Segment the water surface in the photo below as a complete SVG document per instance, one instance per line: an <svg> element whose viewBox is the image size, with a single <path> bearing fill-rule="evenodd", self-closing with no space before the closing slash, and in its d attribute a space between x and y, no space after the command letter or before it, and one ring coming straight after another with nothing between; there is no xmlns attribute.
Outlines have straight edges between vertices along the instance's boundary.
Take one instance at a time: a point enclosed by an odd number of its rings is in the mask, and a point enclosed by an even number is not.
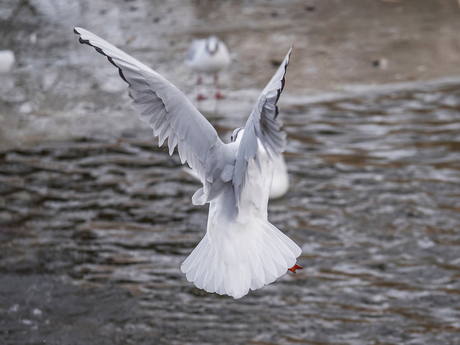
<svg viewBox="0 0 460 345"><path fill-rule="evenodd" d="M460 84L428 91L398 91L314 104L281 111L289 141L286 157L292 185L285 199L269 203L269 219L302 247L303 253L298 262L305 268L296 275L287 274L274 283L239 300L203 292L187 281L178 267L204 235L208 207L194 207L189 200L199 185L183 171L177 155L170 157L166 149L158 148L149 131L126 134L118 138L83 137L79 140L54 142L5 151L0 156L0 342L9 344L110 344L459 344L460 337ZM241 120L207 114L224 138Z"/></svg>

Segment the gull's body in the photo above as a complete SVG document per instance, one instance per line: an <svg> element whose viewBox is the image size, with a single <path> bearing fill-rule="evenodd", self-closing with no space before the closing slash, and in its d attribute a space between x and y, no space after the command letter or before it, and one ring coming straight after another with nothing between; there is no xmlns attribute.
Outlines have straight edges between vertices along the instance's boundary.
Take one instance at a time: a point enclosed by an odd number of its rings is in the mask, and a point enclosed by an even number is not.
<svg viewBox="0 0 460 345"><path fill-rule="evenodd" d="M274 165L272 158L280 155L285 145L285 133L281 131L277 117L278 111L276 103L284 86L284 73L289 60L289 53L259 98L243 130L236 130L234 140L228 144L223 143L212 126L178 89L156 72L99 37L81 28L76 28L75 32L80 35L80 42L88 44L104 55L119 69L120 75L129 85L130 96L133 100L133 108L140 113L140 119L151 126L161 146L167 137L170 155L177 146L182 163L188 162L189 166L198 174L203 185L192 197L192 202L196 205L210 204L207 231L205 236L181 266L188 280L204 290L239 298L247 294L249 289L256 290L272 282L291 269L295 271L297 258L301 252L300 248L267 220L267 203Z"/></svg>
<svg viewBox="0 0 460 345"><path fill-rule="evenodd" d="M231 58L226 46L220 39L215 36L211 36L205 39L197 39L191 42L185 62L188 67L198 73L197 82L198 93L197 98L199 100L207 99L204 95L200 94L199 87L201 85L202 81L200 74L214 74L214 83L216 90L215 95L216 99L220 99L224 96L220 93L219 86L219 82L218 73L230 64Z"/></svg>
<svg viewBox="0 0 460 345"><path fill-rule="evenodd" d="M269 187L269 199L272 200L278 199L284 196L287 192L289 188L289 178L286 164L284 159L284 155L280 154L272 157L273 163L273 175L272 180ZM194 170L190 168L184 167L184 171L196 179L200 181L200 178Z"/></svg>

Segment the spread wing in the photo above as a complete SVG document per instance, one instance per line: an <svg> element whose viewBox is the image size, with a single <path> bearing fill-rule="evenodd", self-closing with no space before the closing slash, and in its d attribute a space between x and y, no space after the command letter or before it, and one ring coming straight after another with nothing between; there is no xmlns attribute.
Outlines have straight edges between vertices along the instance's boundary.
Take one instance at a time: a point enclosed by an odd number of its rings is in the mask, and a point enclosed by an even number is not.
<svg viewBox="0 0 460 345"><path fill-rule="evenodd" d="M195 170L203 183L212 180L217 173L218 157L217 151L222 150L223 144L214 128L206 119L191 103L183 93L167 80L156 72L132 57L96 35L82 28L74 28L75 33L80 35L80 42L91 46L101 54L106 56L111 63L119 69L119 74L129 85L129 94L133 101L132 107L140 114L140 119L148 123L153 130L154 135L159 137L159 146L163 144L166 138L168 138L169 153L172 154L177 145L181 163L188 162L191 168Z"/></svg>
<svg viewBox="0 0 460 345"><path fill-rule="evenodd" d="M286 143L286 133L281 130L282 122L277 118L278 114L277 102L284 87L286 69L290 58L291 48L280 66L270 81L262 92L253 109L246 123L243 134L237 154L232 180L234 188L236 200L239 200L240 191L244 184L249 159L255 159L257 163L258 139L269 154L270 155L278 155L284 151Z"/></svg>

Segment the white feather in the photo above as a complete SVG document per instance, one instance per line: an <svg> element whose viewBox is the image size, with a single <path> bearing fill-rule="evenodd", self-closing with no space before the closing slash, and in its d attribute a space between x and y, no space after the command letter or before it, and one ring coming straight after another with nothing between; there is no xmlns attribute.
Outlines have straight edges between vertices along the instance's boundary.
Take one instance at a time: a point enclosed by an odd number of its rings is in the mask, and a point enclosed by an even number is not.
<svg viewBox="0 0 460 345"><path fill-rule="evenodd" d="M226 204L219 198L210 202L207 232L202 240L182 265L181 269L186 275L187 279L198 287L207 291L230 295L235 298L241 298L251 290L255 290L273 282L290 268L294 266L301 250L296 244L267 220L267 206L269 186L275 163L269 158L259 141L259 162L261 166L261 171L253 160L249 161L247 182L241 192L241 204L248 205L239 211L238 216L234 219L224 219L225 213L221 209Z"/></svg>
<svg viewBox="0 0 460 345"><path fill-rule="evenodd" d="M274 171L271 185L270 186L269 199L273 200L281 198L288 192L289 188L289 177L288 173L287 168L283 154L271 156L274 162ZM183 170L191 176L200 182L200 175L191 168L184 167ZM225 176L222 177L224 180Z"/></svg>

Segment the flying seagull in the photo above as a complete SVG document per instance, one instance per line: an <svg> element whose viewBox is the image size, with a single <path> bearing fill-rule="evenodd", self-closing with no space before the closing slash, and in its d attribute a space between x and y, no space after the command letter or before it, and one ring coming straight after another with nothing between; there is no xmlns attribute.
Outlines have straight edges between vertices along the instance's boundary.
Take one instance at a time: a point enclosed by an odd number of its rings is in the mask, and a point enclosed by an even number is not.
<svg viewBox="0 0 460 345"><path fill-rule="evenodd" d="M78 27L73 30L80 36L80 42L93 47L119 69L119 74L129 85L129 93L133 101L132 107L140 114L140 119L150 125L161 146L167 137L170 156L176 146L182 163L187 163L200 177L203 186L191 197L194 205L210 204L206 235L182 264L181 269L188 280L205 291L239 298L274 281L289 270L293 272L301 267L295 263L302 249L267 220L268 197L273 170L272 157L279 156L284 149L286 134L281 129L281 123L277 120L278 110L276 104L285 84L284 78L290 55L290 50L279 68L258 99L244 127L236 129L233 133L231 143L225 144L221 141L215 129L178 88L153 70L101 38L86 30Z"/></svg>
<svg viewBox="0 0 460 345"><path fill-rule="evenodd" d="M207 98L201 93L199 89L202 82L201 73L214 74L215 98L218 99L226 98L221 93L219 87L219 81L218 74L220 71L228 66L231 60L230 55L226 46L219 38L213 35L205 39L197 39L191 42L185 62L187 66L188 66L198 74L197 81L197 100L199 101Z"/></svg>

